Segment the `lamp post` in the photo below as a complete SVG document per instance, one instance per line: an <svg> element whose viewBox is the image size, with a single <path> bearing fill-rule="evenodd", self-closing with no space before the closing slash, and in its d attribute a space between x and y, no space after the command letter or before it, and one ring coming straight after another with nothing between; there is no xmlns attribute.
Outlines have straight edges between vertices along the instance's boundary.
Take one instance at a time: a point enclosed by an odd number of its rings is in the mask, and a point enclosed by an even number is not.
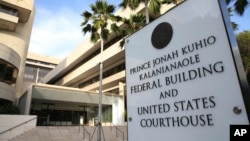
<svg viewBox="0 0 250 141"><path fill-rule="evenodd" d="M102 86L103 72L102 74L103 68L103 57L102 59L103 51L103 42L102 33L102 29L101 31L101 44L100 59L100 64L99 62L100 67L99 82L99 98L98 113L98 123L97 127L98 125L97 136L97 141L101 141L101 136L102 126L102 122L101 124L102 120Z"/></svg>

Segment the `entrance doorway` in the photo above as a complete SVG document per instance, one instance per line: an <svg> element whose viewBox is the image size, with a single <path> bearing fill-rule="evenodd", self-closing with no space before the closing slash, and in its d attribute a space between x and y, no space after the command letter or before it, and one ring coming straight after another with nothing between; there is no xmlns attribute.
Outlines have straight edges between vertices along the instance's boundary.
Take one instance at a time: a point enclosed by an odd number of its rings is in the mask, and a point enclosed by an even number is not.
<svg viewBox="0 0 250 141"><path fill-rule="evenodd" d="M87 112L78 111L74 111L58 110L48 111L50 110L42 110L40 111L33 111L32 113L37 115L37 125L40 126L69 126L74 125L87 124Z"/></svg>
<svg viewBox="0 0 250 141"><path fill-rule="evenodd" d="M32 103L32 106L30 112L31 115L37 115L37 125L40 126L67 126L84 124L88 124L88 116L90 116L90 112L89 114L85 109L83 111L82 107L78 108L80 107L72 106L73 107L68 106L68 110L62 108L60 109L56 104L50 103L46 103L38 104Z"/></svg>

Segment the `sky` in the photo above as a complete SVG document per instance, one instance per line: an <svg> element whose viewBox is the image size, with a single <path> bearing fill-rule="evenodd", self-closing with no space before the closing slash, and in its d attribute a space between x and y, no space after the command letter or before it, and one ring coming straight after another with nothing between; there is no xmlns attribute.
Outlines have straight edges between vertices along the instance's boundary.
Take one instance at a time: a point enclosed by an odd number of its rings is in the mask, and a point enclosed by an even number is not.
<svg viewBox="0 0 250 141"><path fill-rule="evenodd" d="M35 8L35 18L32 31L31 38L29 46L29 52L38 53L47 56L55 57L61 59L63 59L72 51L82 42L87 38L82 32L80 24L84 19L80 16L82 12L86 10L90 11L89 5L95 2L95 0L34 0ZM237 32L238 33L245 30L250 30L250 5L245 12L243 16L240 16L235 13L232 14L235 16L230 17L232 21L237 22L239 29ZM108 0L108 4L112 4L118 7L120 0Z"/></svg>

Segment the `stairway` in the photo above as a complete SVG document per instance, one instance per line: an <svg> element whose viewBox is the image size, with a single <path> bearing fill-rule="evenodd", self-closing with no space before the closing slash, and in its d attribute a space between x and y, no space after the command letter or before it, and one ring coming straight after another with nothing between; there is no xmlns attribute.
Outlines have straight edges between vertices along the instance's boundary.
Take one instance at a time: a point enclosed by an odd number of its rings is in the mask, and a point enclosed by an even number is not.
<svg viewBox="0 0 250 141"><path fill-rule="evenodd" d="M89 139L92 137L91 141L96 141L97 135L97 128L92 126L84 126L84 129L81 125L81 127L77 126L37 126L37 127L26 132L8 141L90 141ZM127 127L125 126L121 126L117 127L111 126L112 127L107 126L109 127L103 127L102 141L127 141ZM124 133L124 138L123 136Z"/></svg>
<svg viewBox="0 0 250 141"><path fill-rule="evenodd" d="M101 137L103 141L127 141L127 126L118 126L120 127L114 126L105 126L101 128L103 133ZM88 140L88 134L89 132L90 136L91 141L96 141L97 139L97 129L96 127L92 127L87 126L83 127L85 128L87 132L84 133L84 138L85 136Z"/></svg>

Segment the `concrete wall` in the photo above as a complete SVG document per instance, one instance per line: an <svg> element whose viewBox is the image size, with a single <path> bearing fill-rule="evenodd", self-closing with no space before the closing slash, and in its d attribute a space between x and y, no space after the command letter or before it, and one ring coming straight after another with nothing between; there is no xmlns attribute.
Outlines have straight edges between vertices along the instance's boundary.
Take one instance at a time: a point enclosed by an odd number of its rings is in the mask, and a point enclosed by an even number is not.
<svg viewBox="0 0 250 141"><path fill-rule="evenodd" d="M7 84L0 82L0 94L1 94L0 98L8 100L14 102L15 96L15 89L11 86Z"/></svg>
<svg viewBox="0 0 250 141"><path fill-rule="evenodd" d="M17 9L18 9L20 15L18 15L21 20L22 16L21 11L25 11L30 12L28 11L32 12L27 17L27 13L23 12L26 14L27 21L23 22L18 22L16 29L13 31L4 30L0 32L0 42L2 47L1 47L6 53L10 52L12 53L8 55L3 58L1 57L4 60L16 66L18 71L18 76L16 82L15 88L16 92L15 97L20 97L22 93L22 85L24 70L26 57L27 55L29 44L31 34L34 18L35 13L34 2L33 0L24 0L20 1L14 0L3 0L2 2L9 6L13 7L13 6ZM15 99L14 98L9 101L15 101ZM9 56L13 56L14 53L14 57L9 57Z"/></svg>

